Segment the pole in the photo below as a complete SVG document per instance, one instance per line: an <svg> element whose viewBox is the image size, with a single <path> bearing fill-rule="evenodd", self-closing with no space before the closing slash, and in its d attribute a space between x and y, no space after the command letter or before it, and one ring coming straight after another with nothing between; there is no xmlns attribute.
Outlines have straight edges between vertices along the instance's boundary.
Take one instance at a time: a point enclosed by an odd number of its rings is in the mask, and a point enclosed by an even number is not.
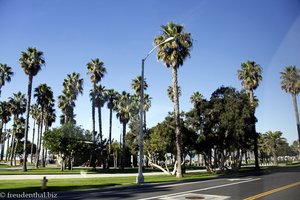
<svg viewBox="0 0 300 200"><path fill-rule="evenodd" d="M142 170L143 164L143 157L142 159L143 151L143 119L144 109L143 111L144 105L144 63L145 59L142 59L142 64L141 81L140 102L140 126L139 143L139 161L138 174L136 182L138 184L144 183L143 168Z"/></svg>

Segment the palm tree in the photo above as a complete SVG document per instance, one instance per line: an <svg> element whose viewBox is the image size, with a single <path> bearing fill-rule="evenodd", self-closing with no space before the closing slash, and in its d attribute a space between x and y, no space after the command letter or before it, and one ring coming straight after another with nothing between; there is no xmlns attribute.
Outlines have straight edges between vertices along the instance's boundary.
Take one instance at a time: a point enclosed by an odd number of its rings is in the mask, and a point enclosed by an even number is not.
<svg viewBox="0 0 300 200"><path fill-rule="evenodd" d="M275 167L276 166L278 165L277 154L277 149L280 144L284 141L284 138L280 137L282 136L282 132L278 131L272 132L273 131L268 131L263 135L263 139L266 146L270 151L272 154L274 162Z"/></svg>
<svg viewBox="0 0 300 200"><path fill-rule="evenodd" d="M22 115L26 110L26 102L25 95L20 92L16 93L14 93L12 97L9 97L10 111L12 113L13 117L13 124L17 124L18 120L20 120L20 115ZM15 158L14 150L16 147L16 129L13 129L12 133L12 137L11 146L12 146L10 156L10 164L12 167L14 156Z"/></svg>
<svg viewBox="0 0 300 200"><path fill-rule="evenodd" d="M174 92L172 91L174 91L172 86L169 86L167 90L167 94L170 100L174 103ZM179 85L178 87L178 95L180 98L181 94L181 89Z"/></svg>
<svg viewBox="0 0 300 200"><path fill-rule="evenodd" d="M95 144L95 138L96 134L95 129L95 100L96 90L97 88L96 84L101 81L104 76L104 75L106 72L106 68L104 67L104 63L97 58L93 60L90 61L92 62L87 63L87 67L88 71L87 73L89 76L93 86L92 91L92 116L93 140L94 146ZM91 163L94 163L92 154L91 157ZM102 136L101 134L100 136L101 140L102 140ZM101 142L102 145L102 141L99 141Z"/></svg>
<svg viewBox="0 0 300 200"><path fill-rule="evenodd" d="M140 95L141 89L141 76L137 76L136 78L132 80L131 86L135 93L138 98L140 98L141 94ZM146 113L149 109L151 106L151 99L149 95L148 94L144 94L144 120L143 118L144 124L144 132L146 129ZM147 90L148 86L148 85L145 79L144 80L144 84L143 82L144 90Z"/></svg>
<svg viewBox="0 0 300 200"><path fill-rule="evenodd" d="M49 107L53 107L54 105L53 93L50 87L46 84L40 84L36 89L35 87L34 96L36 98L36 102L39 106L41 110L41 131L42 129L44 121L45 123L45 118L47 110ZM38 169L38 164L39 156L41 148L41 144L42 132L40 132L40 141L38 149L37 157L37 161L36 166ZM45 157L44 156L44 147L43 145L42 154L42 165L44 166Z"/></svg>
<svg viewBox="0 0 300 200"><path fill-rule="evenodd" d="M100 142L101 144L103 139L102 124L102 108L106 102L108 97L107 94L107 92L104 86L100 85L97 85L96 87L96 91L94 99L95 103L95 108L99 109L98 110L98 116L99 132ZM92 101L93 90L92 89L90 93L91 101Z"/></svg>
<svg viewBox="0 0 300 200"><path fill-rule="evenodd" d="M6 124L10 121L11 117L10 105L9 102L3 101L4 102L0 102L0 118L1 122L0 127L0 143L2 143L1 153L0 158L0 160L3 160L4 154L4 149L6 134L6 128L4 129L5 136L2 131L3 130L3 126L6 127L6 126Z"/></svg>
<svg viewBox="0 0 300 200"><path fill-rule="evenodd" d="M27 171L27 154L26 150L28 137L29 119L30 108L31 98L32 87L33 77L37 75L41 68L45 63L45 61L43 57L43 52L39 51L35 48L28 48L26 52L22 52L19 61L21 65L21 67L24 71L27 76L28 74L28 85L27 96L26 113L25 130L24 149L23 147L24 155L24 160L23 171Z"/></svg>
<svg viewBox="0 0 300 200"><path fill-rule="evenodd" d="M108 166L107 166L109 169L110 163L111 148L112 140L112 118L113 110L116 110L116 105L119 94L118 92L112 89L108 89L107 91L106 89L107 101L107 107L109 110L109 137L108 142L109 146L108 153Z"/></svg>
<svg viewBox="0 0 300 200"><path fill-rule="evenodd" d="M256 90L259 85L260 81L262 81L262 69L260 65L255 63L254 61L245 61L247 62L241 64L241 68L238 72L238 79L242 81L242 85L246 92L249 96L250 102L252 109L252 115L254 116L255 114L255 109L257 105L255 102L254 90ZM252 131L254 135L254 148L255 162L255 166L256 170L259 170L258 151L258 135L257 135L255 126L255 122L254 121Z"/></svg>
<svg viewBox="0 0 300 200"><path fill-rule="evenodd" d="M142 95L140 95L141 89L141 76L137 76L136 78L132 80L131 86L133 90L134 90L136 95L139 97ZM144 89L145 91L148 87L148 85L145 79L144 80L144 84L143 82Z"/></svg>
<svg viewBox="0 0 300 200"><path fill-rule="evenodd" d="M163 62L167 68L172 68L172 82L174 98L174 107L176 123L175 131L176 133L176 143L177 157L176 155L177 163L177 172L176 177L182 177L181 160L181 138L180 123L179 106L178 83L178 76L177 71L180 66L182 66L186 58L190 56L190 50L192 46L192 41L191 34L185 32L183 25L176 24L171 22L166 25L161 26L162 30L162 34L155 37L154 41L155 45L161 44L158 48L157 54L157 58ZM162 44L165 40L171 37L175 37L172 41Z"/></svg>
<svg viewBox="0 0 300 200"><path fill-rule="evenodd" d="M198 92L194 92L190 99L191 103L195 105L194 106L195 108L197 104L202 101L204 97L203 96L200 92L196 91Z"/></svg>
<svg viewBox="0 0 300 200"><path fill-rule="evenodd" d="M63 114L63 119L61 124L67 124L69 122L74 122L74 114L73 109L75 106L75 102L73 101L71 96L72 96L70 92L64 91L64 95L62 95L58 96L58 106L61 110Z"/></svg>
<svg viewBox="0 0 300 200"><path fill-rule="evenodd" d="M0 97L1 95L1 89L3 85L4 87L5 83L5 82L9 82L11 81L11 77L15 74L12 72L12 68L10 67L6 64L1 64L0 62Z"/></svg>
<svg viewBox="0 0 300 200"><path fill-rule="evenodd" d="M152 98L148 95L150 94L145 94L144 92L144 110L143 108L144 112L144 116L143 114L144 117L143 122L144 120L144 125L143 129L144 127L144 131L145 133L147 129L146 118L146 112L149 111L149 110L151 106L151 100Z"/></svg>
<svg viewBox="0 0 300 200"><path fill-rule="evenodd" d="M59 99L58 106L62 109L63 113L66 112L65 119L65 123L70 122L74 123L74 113L75 101L77 98L78 94L82 94L83 92L83 80L84 79L80 78L80 74L75 72L71 74L68 74L66 79L64 79L63 86L63 95L58 97L60 98Z"/></svg>
<svg viewBox="0 0 300 200"><path fill-rule="evenodd" d="M298 137L298 141L300 145L300 129L299 114L297 104L297 95L299 94L300 90L300 70L295 67L297 66L286 66L281 74L281 88L286 92L291 94L292 96L294 109L295 113L297 127ZM299 160L300 158L300 147L299 149Z"/></svg>
<svg viewBox="0 0 300 200"><path fill-rule="evenodd" d="M117 118L118 118L123 127L123 140L122 153L123 151L121 162L121 167L123 170L125 165L126 151L125 139L126 133L126 129L127 123L128 123L130 118L131 102L131 95L128 93L124 91L123 91L121 95L118 96L116 107L117 114Z"/></svg>
<svg viewBox="0 0 300 200"><path fill-rule="evenodd" d="M34 103L36 104L31 105L30 113L33 120L34 120L33 129L32 141L31 146L31 161L30 161L32 164L33 160L33 149L34 145L35 133L36 122L37 122L39 115L39 111L40 111L38 107L38 104Z"/></svg>

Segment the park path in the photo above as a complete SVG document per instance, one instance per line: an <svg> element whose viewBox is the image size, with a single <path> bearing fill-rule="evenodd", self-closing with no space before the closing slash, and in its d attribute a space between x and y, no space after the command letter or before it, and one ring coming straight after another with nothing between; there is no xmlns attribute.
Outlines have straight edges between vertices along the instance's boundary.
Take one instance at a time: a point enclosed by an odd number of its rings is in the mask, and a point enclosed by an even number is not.
<svg viewBox="0 0 300 200"><path fill-rule="evenodd" d="M91 178L118 177L129 177L134 176L134 177L138 175L137 173L123 173L107 174L109 173L101 174L87 174L87 173L83 171L79 174L44 174L38 175L34 174L28 175L0 175L0 180L17 180L36 179L40 179L42 180L45 175L47 179L57 179L76 178ZM146 172L148 173L143 173L144 176L157 175L163 175L166 173L162 172ZM204 172L207 170L189 170L185 172L187 173L198 172Z"/></svg>

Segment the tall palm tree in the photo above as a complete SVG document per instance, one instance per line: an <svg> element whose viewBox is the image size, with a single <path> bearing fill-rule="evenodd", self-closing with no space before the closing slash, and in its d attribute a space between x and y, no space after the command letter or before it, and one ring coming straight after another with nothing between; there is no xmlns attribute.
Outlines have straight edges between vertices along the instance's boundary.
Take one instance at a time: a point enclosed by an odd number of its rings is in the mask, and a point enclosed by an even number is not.
<svg viewBox="0 0 300 200"><path fill-rule="evenodd" d="M64 91L64 94L59 96L58 97L58 106L61 110L63 114L63 118L62 122L64 122L61 124L67 124L69 122L74 122L74 113L73 108L75 107L75 103L70 92Z"/></svg>
<svg viewBox="0 0 300 200"><path fill-rule="evenodd" d="M192 46L192 39L190 33L185 32L183 25L176 24L171 22L166 25L161 26L162 30L162 34L155 37L154 42L156 46L162 43L167 39L174 36L174 40L163 44L158 47L157 58L163 62L167 68L172 68L172 82L174 98L174 107L176 123L175 131L176 135L176 147L177 153L176 157L177 161L177 170L176 177L182 177L181 158L182 155L181 150L181 142L180 119L179 106L178 83L178 75L177 71L180 66L182 66L186 58L190 56L190 50Z"/></svg>
<svg viewBox="0 0 300 200"><path fill-rule="evenodd" d="M40 111L38 107L38 104L36 103L32 105L31 106L30 113L33 120L34 120L33 127L32 141L31 146L31 161L30 161L32 164L33 160L33 149L34 145L35 133L36 122L37 122L39 115L39 111Z"/></svg>
<svg viewBox="0 0 300 200"><path fill-rule="evenodd" d="M110 160L111 149L112 139L112 118L113 110L117 110L115 109L116 107L117 99L119 95L120 94L116 91L112 89L108 89L106 92L107 96L107 107L109 110L109 137L108 142L109 146L108 155L109 153L108 160L108 166L109 168Z"/></svg>
<svg viewBox="0 0 300 200"><path fill-rule="evenodd" d="M197 107L195 105L199 104L198 103L202 101L204 97L203 96L200 92L196 91L198 92L194 92L190 99L191 103L194 104L194 107Z"/></svg>
<svg viewBox="0 0 300 200"><path fill-rule="evenodd" d="M117 118L118 118L123 127L122 129L123 131L123 136L122 153L123 151L121 162L121 167L123 170L125 165L126 151L126 146L125 142L126 130L127 123L128 123L130 119L131 101L131 95L128 93L124 91L118 97L116 107L117 114Z"/></svg>
<svg viewBox="0 0 300 200"><path fill-rule="evenodd" d="M277 150L278 146L286 139L281 137L282 136L282 132L278 131L272 132L273 131L269 131L264 134L263 133L263 137L264 143L265 143L267 148L269 149L272 154L274 162L275 167L276 166L278 165L277 154Z"/></svg>
<svg viewBox="0 0 300 200"><path fill-rule="evenodd" d="M298 141L300 145L300 129L299 114L297 104L297 95L299 94L300 90L300 70L295 66L286 66L281 74L281 88L286 92L291 94L292 96L294 109L295 113L296 121L298 136ZM300 146L299 148L299 160L300 158Z"/></svg>
<svg viewBox="0 0 300 200"><path fill-rule="evenodd" d="M96 134L95 129L95 99L97 83L101 81L104 76L104 75L106 72L106 68L104 67L104 63L97 58L96 59L92 59L91 62L87 63L87 68L88 72L86 73L89 75L93 86L92 91L92 120L93 142L95 146L95 138ZM94 163L93 157L91 154L91 163ZM99 137L102 138L102 136ZM101 143L102 145L102 140Z"/></svg>
<svg viewBox="0 0 300 200"><path fill-rule="evenodd" d="M174 91L172 86L168 86L167 93L168 96L170 100L174 103ZM178 87L178 95L180 98L181 94L181 89L179 85Z"/></svg>
<svg viewBox="0 0 300 200"><path fill-rule="evenodd" d="M11 80L11 78L14 74L11 67L10 67L6 64L1 64L0 62L0 97L1 95L1 89L3 85L4 87L5 83L6 82L10 82Z"/></svg>
<svg viewBox="0 0 300 200"><path fill-rule="evenodd" d="M250 102L252 108L252 112L253 118L254 119L256 105L255 100L254 94L254 90L256 90L259 85L260 81L262 81L262 69L260 65L253 61L248 60L244 63L241 64L242 69L238 70L238 79L241 80L241 83L246 92L249 96ZM252 131L254 135L254 148L255 162L255 166L256 170L259 170L258 151L258 135L256 132L255 123L254 121Z"/></svg>
<svg viewBox="0 0 300 200"><path fill-rule="evenodd" d="M35 48L28 48L26 52L21 52L21 56L19 60L21 67L24 71L27 76L28 74L28 80L27 101L26 108L25 135L23 152L24 154L24 158L23 171L27 171L27 154L26 150L28 138L29 118L30 109L31 97L33 78L33 77L37 75L41 68L45 63L45 61L43 57L43 52L39 51Z"/></svg>
<svg viewBox="0 0 300 200"><path fill-rule="evenodd" d="M3 131L3 126L6 127L6 123L7 124L10 121L11 117L10 105L9 102L5 101L1 102L0 103L0 121L1 119L0 126L0 143L2 143L1 153L0 158L0 160L3 160L4 154L4 149L6 134L6 129L5 127L5 131L4 129L5 136L2 131Z"/></svg>
<svg viewBox="0 0 300 200"><path fill-rule="evenodd" d="M140 95L141 89L141 76L137 76L136 78L132 80L131 86L135 93L138 98L140 98L141 94ZM144 94L144 120L143 118L144 124L143 122L144 128L144 132L146 129L146 113L149 109L151 105L151 99L149 95L148 94ZM144 90L147 90L148 86L148 85L145 79L144 80L144 84L143 82Z"/></svg>
<svg viewBox="0 0 300 200"><path fill-rule="evenodd" d="M133 90L134 90L136 95L139 97L142 95L140 95L141 89L141 76L137 76L136 78L132 80L131 86ZM143 82L144 89L145 91L148 87L148 85L145 79L144 80L144 84Z"/></svg>
<svg viewBox="0 0 300 200"><path fill-rule="evenodd" d="M40 84L39 86L35 88L34 93L34 97L36 98L36 102L39 106L41 110L41 131L42 129L44 121L45 123L45 118L47 110L48 107L52 107L54 106L54 102L53 93L51 87L46 84ZM42 132L40 132L40 141L37 154L38 156L37 161L38 161L39 156L41 148L41 144ZM45 159L44 156L44 147L43 145L42 154L42 165L44 166ZM36 163L36 167L38 167L38 164L39 162Z"/></svg>
<svg viewBox="0 0 300 200"><path fill-rule="evenodd" d="M144 133L147 129L146 118L146 112L149 111L149 110L151 106L151 99L152 99L149 95L149 94L144 93L144 116L143 114L144 120L143 118L144 124L143 122L144 127L143 127L144 129Z"/></svg>
<svg viewBox="0 0 300 200"><path fill-rule="evenodd" d="M96 92L94 98L95 104L95 108L99 109L98 110L98 116L99 134L100 142L101 144L103 139L102 124L102 108L106 102L108 97L107 94L107 92L104 86L100 85L97 85L96 88ZM93 90L92 89L90 93L91 101L92 101Z"/></svg>
<svg viewBox="0 0 300 200"><path fill-rule="evenodd" d="M20 115L22 115L26 110L26 102L25 95L20 92L16 93L14 93L12 97L9 97L10 110L13 116L13 124L17 124L18 120L20 120ZM10 156L10 163L11 167L13 164L13 160L15 156L14 154L14 150L16 146L16 138L17 132L16 134L16 129L13 129L12 133L12 137L11 146L12 146Z"/></svg>

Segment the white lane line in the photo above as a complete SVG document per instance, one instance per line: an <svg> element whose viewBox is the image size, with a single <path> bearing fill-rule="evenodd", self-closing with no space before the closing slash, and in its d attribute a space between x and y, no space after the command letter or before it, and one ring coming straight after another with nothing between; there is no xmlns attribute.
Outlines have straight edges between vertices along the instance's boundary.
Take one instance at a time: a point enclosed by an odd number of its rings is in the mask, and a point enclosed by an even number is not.
<svg viewBox="0 0 300 200"><path fill-rule="evenodd" d="M256 181L261 179L262 178L258 178L254 179L251 179L238 182L230 183L221 185L213 186L205 188L204 188L193 190L182 192L175 193L171 194L163 195L152 197L145 198L139 199L137 200L148 200L161 198L172 197L176 196L177 197L185 195L189 193L197 192L202 191L213 189L224 187L235 185L243 183L251 182Z"/></svg>

